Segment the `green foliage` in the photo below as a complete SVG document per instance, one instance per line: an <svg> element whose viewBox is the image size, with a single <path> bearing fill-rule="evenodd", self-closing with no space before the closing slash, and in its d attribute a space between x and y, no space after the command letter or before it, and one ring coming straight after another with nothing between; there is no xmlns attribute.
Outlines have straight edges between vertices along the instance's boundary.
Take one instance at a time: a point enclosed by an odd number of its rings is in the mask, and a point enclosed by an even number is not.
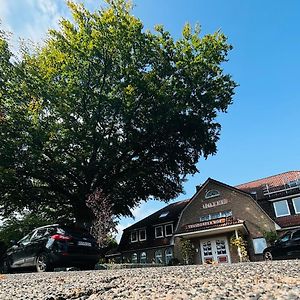
<svg viewBox="0 0 300 300"><path fill-rule="evenodd" d="M5 254L7 247L6 243L0 240L0 258ZM0 272L1 270L1 265L0 267Z"/></svg>
<svg viewBox="0 0 300 300"><path fill-rule="evenodd" d="M191 264L193 260L193 255L194 257L195 250L193 247L193 245L189 239L181 239L180 242L181 253L183 260L185 264Z"/></svg>
<svg viewBox="0 0 300 300"><path fill-rule="evenodd" d="M247 243L244 237L239 233L237 238L234 234L230 239L230 244L235 247L237 248L240 253L243 262L244 261L249 261L249 258L247 248Z"/></svg>
<svg viewBox="0 0 300 300"><path fill-rule="evenodd" d="M278 239L278 233L275 231L265 231L263 234L264 238L266 239L267 243L272 244Z"/></svg>
<svg viewBox="0 0 300 300"><path fill-rule="evenodd" d="M229 75L224 73L222 66L231 47L223 33L219 32L201 37L199 25L193 30L189 24L184 27L182 37L175 41L162 26L156 26L156 32L144 31L142 22L131 14L131 4L123 0L109 0L107 8L91 13L81 5L68 1L75 22L61 19L60 30L50 30L50 35L42 47L31 51L23 50L23 57L19 60L13 59L4 36L0 37L0 203L4 215L8 216L15 211L21 211L25 208L34 211L57 210L57 215L74 216L78 221L91 219L92 215L84 200L99 187L111 201L115 215L130 215L131 208L150 197L165 201L174 198L181 192L186 175L197 173L196 164L201 156L206 157L216 153L216 143L219 137L221 125L215 120L220 112L225 112L231 103L236 85Z"/></svg>

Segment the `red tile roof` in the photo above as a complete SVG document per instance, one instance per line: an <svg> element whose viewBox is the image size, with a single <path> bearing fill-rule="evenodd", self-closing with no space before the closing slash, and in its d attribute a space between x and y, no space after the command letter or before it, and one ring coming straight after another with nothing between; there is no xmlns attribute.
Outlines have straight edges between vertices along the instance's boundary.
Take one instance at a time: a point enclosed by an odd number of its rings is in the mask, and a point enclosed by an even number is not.
<svg viewBox="0 0 300 300"><path fill-rule="evenodd" d="M290 181L293 181L298 179L300 182L300 171L289 171L283 173L264 178L256 180L246 183L235 186L235 188L243 190L249 192L258 190L263 189L267 185L271 188L282 186L286 184Z"/></svg>

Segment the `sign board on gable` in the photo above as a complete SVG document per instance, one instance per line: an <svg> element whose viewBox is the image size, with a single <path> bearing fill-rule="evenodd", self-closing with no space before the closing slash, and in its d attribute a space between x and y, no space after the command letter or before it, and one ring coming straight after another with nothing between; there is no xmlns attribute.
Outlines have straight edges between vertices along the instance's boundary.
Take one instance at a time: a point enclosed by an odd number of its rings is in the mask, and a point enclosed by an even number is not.
<svg viewBox="0 0 300 300"><path fill-rule="evenodd" d="M228 199L221 199L223 200L212 201L214 202L205 203L202 205L203 209L212 208L217 206L224 205L228 203Z"/></svg>
<svg viewBox="0 0 300 300"><path fill-rule="evenodd" d="M212 226L226 223L226 218L219 218L221 219L209 220L211 221L200 222L192 224L190 224L186 225L186 229L191 229L203 227Z"/></svg>

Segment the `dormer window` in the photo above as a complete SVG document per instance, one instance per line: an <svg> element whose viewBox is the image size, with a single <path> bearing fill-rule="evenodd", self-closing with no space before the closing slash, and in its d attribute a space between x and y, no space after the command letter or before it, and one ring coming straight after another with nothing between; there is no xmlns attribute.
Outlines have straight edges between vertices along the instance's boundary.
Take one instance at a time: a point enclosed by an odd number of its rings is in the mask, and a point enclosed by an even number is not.
<svg viewBox="0 0 300 300"><path fill-rule="evenodd" d="M205 199L207 199L219 196L220 194L218 190L211 190L207 191L205 195Z"/></svg>
<svg viewBox="0 0 300 300"><path fill-rule="evenodd" d="M132 231L131 234L131 242L137 242L138 240L138 232L136 231Z"/></svg>
<svg viewBox="0 0 300 300"><path fill-rule="evenodd" d="M166 212L160 213L162 214L158 217L161 218L165 217L170 213L168 211Z"/></svg>

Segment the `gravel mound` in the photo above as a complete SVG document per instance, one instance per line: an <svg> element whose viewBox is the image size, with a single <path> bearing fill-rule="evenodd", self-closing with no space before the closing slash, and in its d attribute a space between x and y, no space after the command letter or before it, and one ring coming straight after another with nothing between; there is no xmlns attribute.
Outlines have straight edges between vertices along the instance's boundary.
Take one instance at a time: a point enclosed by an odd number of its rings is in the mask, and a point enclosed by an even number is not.
<svg viewBox="0 0 300 300"><path fill-rule="evenodd" d="M260 299L288 299L293 300L300 299L300 261L291 261L263 262L224 265L208 265L186 266L119 270L81 271L45 273L29 273L0 275L0 300L29 299L62 300L67 299L94 300L103 299L107 300L140 299L178 300L191 299L249 299L253 300Z"/></svg>

